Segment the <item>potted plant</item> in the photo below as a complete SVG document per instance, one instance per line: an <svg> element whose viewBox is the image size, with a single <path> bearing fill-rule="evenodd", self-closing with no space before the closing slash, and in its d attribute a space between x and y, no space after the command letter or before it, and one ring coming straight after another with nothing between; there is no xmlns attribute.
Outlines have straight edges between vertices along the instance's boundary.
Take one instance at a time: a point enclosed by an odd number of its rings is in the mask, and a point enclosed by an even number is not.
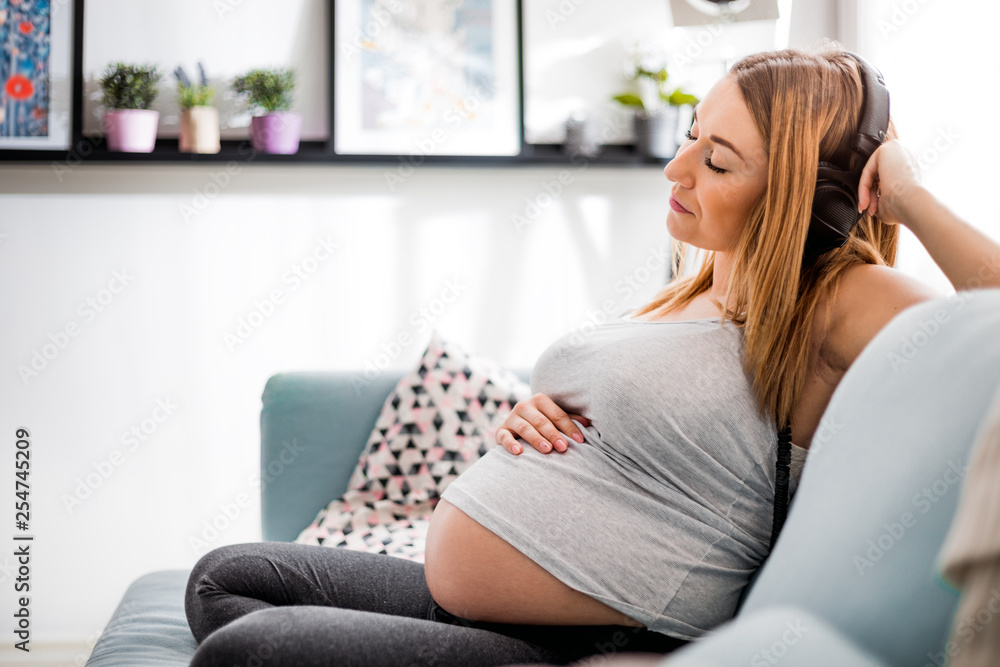
<svg viewBox="0 0 1000 667"><path fill-rule="evenodd" d="M698 104L698 98L685 92L679 87L672 90L667 85L669 78L663 57L653 54L635 54L627 60L625 76L638 87L638 92L627 92L613 96L614 100L634 110L633 119L637 150L645 157L672 158L678 147L676 136L680 106L687 104Z"/></svg>
<svg viewBox="0 0 1000 667"><path fill-rule="evenodd" d="M179 150L183 152L204 153L218 153L220 149L220 128L218 111L212 104L216 88L209 85L203 66L198 62L199 83L193 84L180 65L174 72L177 82L178 100L181 111L179 134Z"/></svg>
<svg viewBox="0 0 1000 667"><path fill-rule="evenodd" d="M258 152L291 154L297 152L300 138L302 119L300 114L290 111L295 80L295 72L290 69L254 69L243 75L235 78L232 85L234 91L248 98L254 116L251 121L251 136L253 147Z"/></svg>
<svg viewBox="0 0 1000 667"><path fill-rule="evenodd" d="M114 61L108 65L100 81L105 109L102 120L107 146L110 151L133 152L151 152L155 144L159 113L149 108L158 93L159 74L155 65L134 65Z"/></svg>

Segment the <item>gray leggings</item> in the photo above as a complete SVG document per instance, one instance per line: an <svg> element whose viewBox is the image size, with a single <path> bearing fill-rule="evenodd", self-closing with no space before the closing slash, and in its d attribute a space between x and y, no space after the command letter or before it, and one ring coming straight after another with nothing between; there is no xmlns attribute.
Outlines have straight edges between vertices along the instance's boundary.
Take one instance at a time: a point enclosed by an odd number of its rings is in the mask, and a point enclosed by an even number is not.
<svg viewBox="0 0 1000 667"><path fill-rule="evenodd" d="M190 574L185 595L185 610L192 633L199 645L190 667L424 666L508 665L514 663L566 664L590 655L635 652L665 654L688 642L642 628L617 625L524 625L471 621L452 615L437 605L427 590L423 564L391 556L328 547L279 542L253 542L219 547L203 555Z"/></svg>

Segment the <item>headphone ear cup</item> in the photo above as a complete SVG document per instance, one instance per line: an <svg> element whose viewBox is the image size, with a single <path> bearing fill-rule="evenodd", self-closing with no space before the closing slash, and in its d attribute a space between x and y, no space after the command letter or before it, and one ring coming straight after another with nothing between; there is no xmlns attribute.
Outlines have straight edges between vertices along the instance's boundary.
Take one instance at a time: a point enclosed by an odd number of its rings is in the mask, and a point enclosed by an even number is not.
<svg viewBox="0 0 1000 667"><path fill-rule="evenodd" d="M850 185L852 174L827 163L821 162L818 172L816 188L814 194L812 213L805 251L806 255L817 255L843 245L855 225L862 215L857 211L857 194Z"/></svg>

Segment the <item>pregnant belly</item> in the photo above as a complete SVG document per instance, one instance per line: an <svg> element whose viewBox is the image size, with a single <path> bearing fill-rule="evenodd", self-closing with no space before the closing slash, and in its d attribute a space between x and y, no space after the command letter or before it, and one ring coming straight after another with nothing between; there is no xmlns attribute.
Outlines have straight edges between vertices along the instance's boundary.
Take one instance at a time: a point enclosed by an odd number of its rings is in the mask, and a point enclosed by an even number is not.
<svg viewBox="0 0 1000 667"><path fill-rule="evenodd" d="M511 545L442 498L433 512L428 529L424 564L428 587L436 603L454 615L471 620L494 622L548 625L624 625L645 627L638 621L565 584Z"/></svg>

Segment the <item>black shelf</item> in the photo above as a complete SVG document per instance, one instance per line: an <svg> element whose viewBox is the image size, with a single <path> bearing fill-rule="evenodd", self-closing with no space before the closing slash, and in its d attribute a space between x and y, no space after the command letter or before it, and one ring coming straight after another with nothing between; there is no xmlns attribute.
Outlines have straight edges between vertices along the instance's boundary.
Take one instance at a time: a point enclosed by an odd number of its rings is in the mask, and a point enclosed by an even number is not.
<svg viewBox="0 0 1000 667"><path fill-rule="evenodd" d="M525 144L519 159L525 163L536 164L567 164L575 166L582 166L587 163L596 166L626 166L639 167L655 165L663 166L670 161L666 158L651 158L639 154L634 145L620 145L616 144L603 146L600 152L596 156L590 157L578 154L569 154L561 144Z"/></svg>
<svg viewBox="0 0 1000 667"><path fill-rule="evenodd" d="M244 163L255 162L321 162L329 160L325 142L301 142L297 154L267 154L254 151L249 139L240 141L222 141L220 153L213 154L180 153L178 139L157 139L153 152L143 153L109 151L103 138L84 138L76 142L73 150L65 151L10 150L0 152L0 163L61 163L72 166L84 163L172 163L185 164L210 162L214 163L235 161Z"/></svg>
<svg viewBox="0 0 1000 667"><path fill-rule="evenodd" d="M239 140L224 140L220 142L221 148L218 153L208 154L179 152L179 139L157 139L153 151L148 153L121 152L109 150L103 138L94 137L89 139L84 138L82 142L92 146L91 153L83 158L84 163L100 162L104 163L125 162L185 163L224 162L234 161L243 163L258 162L322 162L329 161L331 157L325 141L301 141L297 153L292 154L269 154L255 151L249 139Z"/></svg>
<svg viewBox="0 0 1000 667"><path fill-rule="evenodd" d="M564 165L575 167L592 166L611 166L640 167L666 164L669 160L640 156L633 145L605 145L598 155L590 157L579 154L568 154L560 144L525 144L519 156L379 155L343 155L334 153L328 141L302 141L296 154L270 154L255 151L249 139L221 141L221 151L214 154L180 153L177 139L158 139L153 151L149 153L117 152L108 150L103 138L85 137L75 144L74 151L59 151L13 150L0 152L0 163L56 163L74 166L83 163L149 163L172 164L225 163L233 161L243 164L260 163L290 163L344 165L354 164L391 165L402 163L417 166L424 164L446 166L541 166Z"/></svg>

